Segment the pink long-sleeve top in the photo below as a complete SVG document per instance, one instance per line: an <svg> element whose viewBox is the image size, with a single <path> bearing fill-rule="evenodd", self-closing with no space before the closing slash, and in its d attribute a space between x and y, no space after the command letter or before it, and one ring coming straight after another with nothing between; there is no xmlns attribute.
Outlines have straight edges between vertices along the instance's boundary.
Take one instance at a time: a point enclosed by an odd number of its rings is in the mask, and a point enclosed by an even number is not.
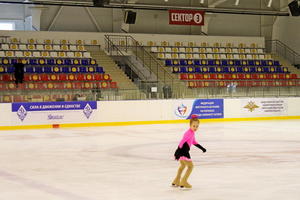
<svg viewBox="0 0 300 200"><path fill-rule="evenodd" d="M192 144L193 145L198 144L198 143L195 138L195 133L192 129L188 129L185 133L182 139L179 144L179 148L183 148L182 147L186 141L189 146L190 148Z"/></svg>

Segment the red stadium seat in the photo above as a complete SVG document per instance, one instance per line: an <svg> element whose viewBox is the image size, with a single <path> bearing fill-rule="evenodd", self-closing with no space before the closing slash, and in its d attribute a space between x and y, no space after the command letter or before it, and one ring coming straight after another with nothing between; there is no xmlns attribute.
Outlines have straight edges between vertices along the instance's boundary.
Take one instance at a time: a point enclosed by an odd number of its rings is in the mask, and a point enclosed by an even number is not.
<svg viewBox="0 0 300 200"><path fill-rule="evenodd" d="M117 83L115 82L110 82L110 87L113 88L117 88Z"/></svg>
<svg viewBox="0 0 300 200"><path fill-rule="evenodd" d="M201 74L195 74L195 79L200 80L204 79L203 78L203 75Z"/></svg>
<svg viewBox="0 0 300 200"><path fill-rule="evenodd" d="M62 81L66 81L67 79L67 75L65 74L59 74L59 80Z"/></svg>
<svg viewBox="0 0 300 200"><path fill-rule="evenodd" d="M101 74L95 74L94 77L94 79L98 81L103 80L103 75Z"/></svg>
<svg viewBox="0 0 300 200"><path fill-rule="evenodd" d="M41 76L41 80L44 81L49 81L49 75L47 74L42 74Z"/></svg>

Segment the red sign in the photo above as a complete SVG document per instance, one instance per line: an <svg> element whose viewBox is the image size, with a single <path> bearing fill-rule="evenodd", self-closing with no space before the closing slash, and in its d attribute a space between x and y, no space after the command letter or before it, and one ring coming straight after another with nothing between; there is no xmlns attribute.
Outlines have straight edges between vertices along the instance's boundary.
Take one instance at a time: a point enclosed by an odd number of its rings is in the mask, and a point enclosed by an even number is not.
<svg viewBox="0 0 300 200"><path fill-rule="evenodd" d="M203 26L204 24L204 11L192 10L169 10L169 24L182 25L196 25Z"/></svg>

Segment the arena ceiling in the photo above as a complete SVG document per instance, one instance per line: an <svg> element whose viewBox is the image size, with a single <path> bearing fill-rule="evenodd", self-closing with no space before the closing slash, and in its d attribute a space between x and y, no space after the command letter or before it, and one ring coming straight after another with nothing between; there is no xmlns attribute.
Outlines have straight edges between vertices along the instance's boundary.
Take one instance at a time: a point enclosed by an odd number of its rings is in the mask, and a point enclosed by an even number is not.
<svg viewBox="0 0 300 200"><path fill-rule="evenodd" d="M112 8L129 9L161 10L176 9L199 9L204 10L211 13L220 13L241 14L264 15L285 16L289 15L287 7L288 3L293 0L110 0L109 4L104 5L104 7ZM80 6L93 7L93 0L0 0L0 3L9 3L47 5L74 6Z"/></svg>

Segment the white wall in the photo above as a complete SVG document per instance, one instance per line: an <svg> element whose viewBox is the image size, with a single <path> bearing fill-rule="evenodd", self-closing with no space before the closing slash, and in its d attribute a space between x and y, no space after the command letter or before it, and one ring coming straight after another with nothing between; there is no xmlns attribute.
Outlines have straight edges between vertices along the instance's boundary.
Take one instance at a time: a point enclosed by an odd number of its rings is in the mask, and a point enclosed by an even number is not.
<svg viewBox="0 0 300 200"><path fill-rule="evenodd" d="M96 27L88 14L85 8L75 7L63 7L59 14L58 11L60 7L56 6L48 6L47 9L43 10L41 21L41 30L46 31L50 30L51 31L73 31L96 32L98 31ZM262 26L260 16L242 15L218 14L210 15L212 19L211 19L208 26L208 35L243 36L263 36L260 31ZM153 33L168 34L201 35L201 26L191 26L169 25L168 22L168 11L135 10L137 13L137 17L136 24L130 26L129 33ZM93 16L97 22L102 32L122 32L121 27L123 19L123 14L122 10L118 9L94 8L89 8ZM241 1L241 7L254 7L250 5L259 5L257 0L255 3L245 1ZM227 6L234 4L229 2ZM199 5L198 0L195 5ZM56 20L55 17L58 12ZM49 26L53 23L52 27ZM218 6L224 6L222 4Z"/></svg>
<svg viewBox="0 0 300 200"><path fill-rule="evenodd" d="M279 17L281 18L277 18L273 27L273 40L279 40L281 41L300 54L300 40L299 36L300 26L300 17Z"/></svg>

